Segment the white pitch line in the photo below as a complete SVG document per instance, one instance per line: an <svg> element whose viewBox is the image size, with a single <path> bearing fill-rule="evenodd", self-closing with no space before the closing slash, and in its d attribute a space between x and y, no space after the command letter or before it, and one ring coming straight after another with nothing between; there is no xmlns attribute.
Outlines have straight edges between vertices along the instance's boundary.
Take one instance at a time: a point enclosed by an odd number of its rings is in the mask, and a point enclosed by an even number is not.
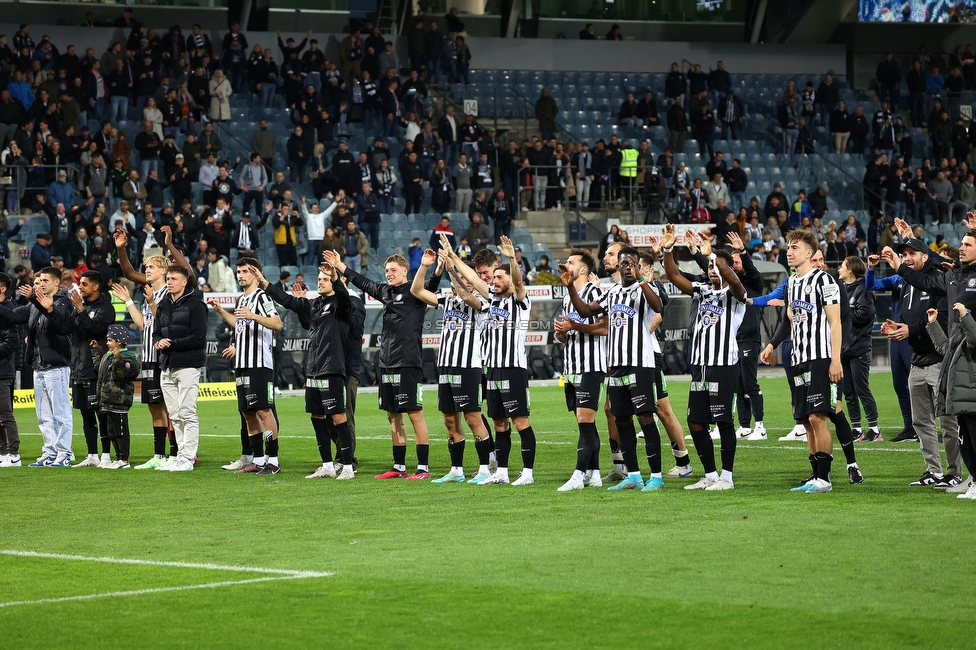
<svg viewBox="0 0 976 650"><path fill-rule="evenodd" d="M69 561L83 561L135 565L141 565L237 572L274 574L299 578L313 578L330 577L335 574L328 572L319 572L258 567L248 567L199 563L191 563L124 558L96 557L5 549L0 550L0 554L12 556L42 558Z"/></svg>
<svg viewBox="0 0 976 650"><path fill-rule="evenodd" d="M123 591L54 598L19 601L0 602L0 608L29 605L36 605L91 600L105 598L125 597L159 593L200 589L214 589L223 587L272 581L291 580L314 576L298 575L284 575L282 576L266 577L243 580L218 582L202 584Z"/></svg>

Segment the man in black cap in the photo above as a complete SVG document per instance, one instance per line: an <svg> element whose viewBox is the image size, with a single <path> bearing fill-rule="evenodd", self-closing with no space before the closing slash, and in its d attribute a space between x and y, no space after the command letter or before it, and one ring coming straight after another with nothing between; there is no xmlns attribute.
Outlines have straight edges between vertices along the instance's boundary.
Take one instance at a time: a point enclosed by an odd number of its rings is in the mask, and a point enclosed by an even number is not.
<svg viewBox="0 0 976 650"><path fill-rule="evenodd" d="M920 445L926 469L924 474L910 485L946 489L960 486L962 473L962 461L959 448L957 417L951 415L940 416L948 470L943 473L935 421L936 417L935 401L943 358L937 351L927 331L927 310L937 310L939 323L943 328L947 327L949 306L945 295L929 294L902 280L900 290L900 314L892 313L892 317L882 324L881 331L894 343L898 341L907 342L912 351L908 383L914 432ZM906 267L925 276L939 277L943 274L941 257L932 253L921 240L911 238L910 227L903 220L895 220L904 241L894 249L900 257L900 275Z"/></svg>

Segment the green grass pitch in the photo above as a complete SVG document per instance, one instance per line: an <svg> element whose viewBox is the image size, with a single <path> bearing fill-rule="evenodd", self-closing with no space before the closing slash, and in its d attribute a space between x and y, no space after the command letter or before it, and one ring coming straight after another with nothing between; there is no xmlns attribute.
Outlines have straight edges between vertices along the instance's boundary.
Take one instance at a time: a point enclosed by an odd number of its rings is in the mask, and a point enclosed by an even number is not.
<svg viewBox="0 0 976 650"><path fill-rule="evenodd" d="M924 488L906 487L924 471L916 444L861 444L858 452L867 483L850 487L836 446L834 493L811 495L788 492L809 470L805 445L776 442L791 426L786 380L764 379L770 442L740 443L733 492L704 493L681 490L688 481L669 480L663 492L648 494L591 489L563 494L554 491L574 469L576 426L557 387L532 389L533 424L540 442L534 487L520 487L373 481L391 462L386 418L376 410L376 395L361 395L358 415L360 472L350 483L304 480L319 460L301 398L280 399L282 474L273 477L235 476L218 468L239 454L235 402L201 402L201 462L193 473L49 469L0 469L3 521L0 532L0 634L5 648L53 647L162 648L182 647L531 648L973 647L976 611L973 605L976 504ZM433 475L439 476L449 469L445 435L433 390L426 393ZM887 374L873 376L886 439L902 428ZM140 463L151 454L148 412L138 404L132 412L133 460ZM32 461L41 447L31 411L17 411L24 430L24 461ZM675 411L683 421L688 384L671 382ZM151 564L95 562L69 556L131 559ZM472 444L465 455L469 476L477 463ZM513 478L521 464L517 442L512 456ZM14 556L9 551L55 554L63 557ZM77 417L75 449L84 445ZM163 561L205 566L159 566ZM411 441L407 465L416 461Z"/></svg>

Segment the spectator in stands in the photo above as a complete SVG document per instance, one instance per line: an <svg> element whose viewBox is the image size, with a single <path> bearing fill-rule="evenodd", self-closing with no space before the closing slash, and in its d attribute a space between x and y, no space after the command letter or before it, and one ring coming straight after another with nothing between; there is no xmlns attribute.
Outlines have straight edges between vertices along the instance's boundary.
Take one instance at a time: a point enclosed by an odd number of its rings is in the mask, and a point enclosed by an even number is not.
<svg viewBox="0 0 976 650"><path fill-rule="evenodd" d="M368 256L369 242L364 234L358 230L357 225L352 219L346 223L346 228L344 235L345 254L343 259L344 263L358 273L368 264Z"/></svg>
<svg viewBox="0 0 976 650"><path fill-rule="evenodd" d="M951 73L945 80L944 87L951 117L958 117L962 99L962 92L965 86L965 81L959 67L954 67Z"/></svg>
<svg viewBox="0 0 976 650"><path fill-rule="evenodd" d="M240 177L240 190L245 193L242 207L242 211L249 211L251 204L255 203L255 209L258 216L262 215L261 209L264 204L265 189L268 184L268 176L266 168L259 153L255 151L250 155L250 163L244 167ZM215 183L219 182L218 178Z"/></svg>
<svg viewBox="0 0 976 650"><path fill-rule="evenodd" d="M942 95L945 83L944 76L941 74L937 65L933 65L930 70L930 71L925 77L925 82L926 92L930 99L943 96Z"/></svg>
<svg viewBox="0 0 976 650"><path fill-rule="evenodd" d="M883 60L878 64L876 72L876 78L878 86L878 95L881 100L890 102L892 106L897 105L899 98L899 86L901 79L901 74L898 62L894 60L892 52L886 52Z"/></svg>
<svg viewBox="0 0 976 650"><path fill-rule="evenodd" d="M474 176L474 170L467 162L467 156L462 152L458 158L458 163L451 171L452 184L455 191L455 212L467 212L471 202L472 194L472 179Z"/></svg>
<svg viewBox="0 0 976 650"><path fill-rule="evenodd" d="M473 113L466 114L464 123L460 126L461 151L467 154L468 161L472 164L479 160L480 143L483 138L483 133L479 125L475 123Z"/></svg>
<svg viewBox="0 0 976 650"><path fill-rule="evenodd" d="M950 121L948 111L941 109L936 120L930 120L928 127L928 131L932 154L933 159L947 158L950 154L951 136L952 124Z"/></svg>
<svg viewBox="0 0 976 650"><path fill-rule="evenodd" d="M815 143L810 132L806 118L800 117L797 127L796 134L796 141L794 149L794 154L809 154L815 152Z"/></svg>
<svg viewBox="0 0 976 650"><path fill-rule="evenodd" d="M834 82L832 73L827 72L818 87L816 93L816 102L820 111L819 115L821 124L827 123L830 115L839 102L839 91L837 86Z"/></svg>
<svg viewBox="0 0 976 650"><path fill-rule="evenodd" d="M449 31L457 33L460 33L464 31L465 26L458 16L459 11L457 6L453 6L445 16L445 23Z"/></svg>
<svg viewBox="0 0 976 650"><path fill-rule="evenodd" d="M556 125L556 117L558 114L558 106L554 98L550 97L549 88L543 87L540 96L535 105L535 116L539 123L540 137L544 140L548 140L554 137Z"/></svg>
<svg viewBox="0 0 976 650"><path fill-rule="evenodd" d="M579 33L579 40L596 40L594 24L588 22L583 29Z"/></svg>
<svg viewBox="0 0 976 650"><path fill-rule="evenodd" d="M807 200L810 208L810 215L812 219L820 219L826 214L827 208L827 197L829 190L829 185L823 182L815 191L811 192Z"/></svg>
<svg viewBox="0 0 976 650"><path fill-rule="evenodd" d="M683 153L685 150L685 144L688 128L688 122L682 104L682 95L679 95L674 98L672 103L668 110L667 117L667 125L669 132L669 149Z"/></svg>
<svg viewBox="0 0 976 650"><path fill-rule="evenodd" d="M706 189L708 198L706 204L709 209L717 209L720 199L724 205L728 205L731 199L728 186L725 183L720 172L716 172L713 177L712 181L708 185Z"/></svg>
<svg viewBox="0 0 976 650"><path fill-rule="evenodd" d="M53 251L53 239L51 234L47 233L37 234L35 244L31 247L29 255L33 272L36 273L42 269L51 265L51 258Z"/></svg>
<svg viewBox="0 0 976 650"><path fill-rule="evenodd" d="M491 233L487 225L484 221L483 215L479 212L475 212L471 217L471 221L465 234L466 239L471 248L472 254L476 253L486 247L491 241Z"/></svg>
<svg viewBox="0 0 976 650"><path fill-rule="evenodd" d="M744 169L742 169L740 160L736 158L733 162L732 168L728 170L724 176L724 180L728 187L731 200L731 206L733 210L737 212L746 207L746 201L745 194L748 184L748 177Z"/></svg>
<svg viewBox="0 0 976 650"><path fill-rule="evenodd" d="M713 111L705 103L700 106L699 112L690 115L690 120L694 137L698 143L700 156L704 157L707 153L709 157L714 156L714 141L715 119Z"/></svg>
<svg viewBox="0 0 976 650"><path fill-rule="evenodd" d="M626 98L623 102L618 112L618 123L622 126L631 126L637 128L643 127L643 122L637 115L637 105L633 93L628 93Z"/></svg>
<svg viewBox="0 0 976 650"><path fill-rule="evenodd" d="M847 144L851 134L850 117L846 111L844 101L840 100L837 104L837 107L830 112L829 121L829 129L834 142L835 154L841 154L846 152Z"/></svg>
<svg viewBox="0 0 976 650"><path fill-rule="evenodd" d="M429 246L432 250L437 251L441 249L440 239L440 235L443 234L447 236L452 250L457 249L457 240L453 229L450 223L450 218L446 216L442 216L439 224L434 229L430 237Z"/></svg>
<svg viewBox="0 0 976 650"><path fill-rule="evenodd" d="M217 69L214 74L209 83L209 93L211 97L209 116L211 120L218 121L226 121L230 120L230 103L229 98L233 93L233 89L230 82L226 77L221 69Z"/></svg>
<svg viewBox="0 0 976 650"><path fill-rule="evenodd" d="M731 139L736 140L740 139L741 128L744 122L745 114L745 105L743 101L730 90L723 94L721 99L718 103L718 110L717 117L718 123L721 127L722 138L728 140L731 135Z"/></svg>
<svg viewBox="0 0 976 650"><path fill-rule="evenodd" d="M607 34L604 40L611 41L621 41L625 39L621 32L618 24L613 24Z"/></svg>
<svg viewBox="0 0 976 650"><path fill-rule="evenodd" d="M939 169L936 173L936 177L929 182L930 195L934 198L935 218L932 223L936 225L942 222L951 223L950 216L950 204L953 192L951 184L943 170Z"/></svg>
<svg viewBox="0 0 976 650"><path fill-rule="evenodd" d="M441 83L441 59L444 51L445 39L444 35L439 32L437 23L434 21L429 22L429 30L423 35L424 43L424 55L427 67L427 80L433 84L437 84ZM415 69L420 69L416 65Z"/></svg>
<svg viewBox="0 0 976 650"><path fill-rule="evenodd" d="M912 63L912 68L907 74L905 79L910 98L910 106L912 126L916 128L922 127L924 118L926 87L926 78L922 68L921 61L916 58Z"/></svg>
<svg viewBox="0 0 976 650"><path fill-rule="evenodd" d="M723 60L718 60L715 69L710 68L708 76L708 85L712 95L712 100L715 105L718 105L721 98L729 95L732 91L732 80L730 74L725 70Z"/></svg>
<svg viewBox="0 0 976 650"><path fill-rule="evenodd" d="M852 154L856 156L863 155L867 142L867 138L871 131L870 126L861 106L856 106L853 113L849 115L850 136L849 140Z"/></svg>
<svg viewBox="0 0 976 650"><path fill-rule="evenodd" d="M533 195L533 210L543 210L546 206L546 193L549 182L549 173L554 164L554 152L541 140L536 140L532 148L527 151L526 156L531 166Z"/></svg>
<svg viewBox="0 0 976 650"><path fill-rule="evenodd" d="M713 156L712 156L706 165L705 169L707 178L714 178L716 173L724 177L728 171L728 166L724 158L724 153L720 151Z"/></svg>
<svg viewBox="0 0 976 650"><path fill-rule="evenodd" d="M678 97L683 97L687 89L687 81L685 75L680 70L678 63L672 62L670 71L665 79L665 96L666 100L669 105L678 101Z"/></svg>
<svg viewBox="0 0 976 650"><path fill-rule="evenodd" d="M799 111L796 105L796 100L795 96L791 95L786 97L785 102L779 106L778 113L778 120L781 128L791 130L798 128L799 117Z"/></svg>
<svg viewBox="0 0 976 650"><path fill-rule="evenodd" d="M515 214L514 205L511 198L507 197L505 190L498 190L489 204L489 214L494 224L494 230L495 244L499 245L501 236L510 237Z"/></svg>
<svg viewBox="0 0 976 650"><path fill-rule="evenodd" d="M856 255L857 242L860 241L864 242L865 238L865 234L862 227L857 221L855 216L851 213L842 227L838 229L837 233L838 238L845 244L847 251L847 255Z"/></svg>
<svg viewBox="0 0 976 650"><path fill-rule="evenodd" d="M289 204L283 203L279 209L275 212L272 221L274 232L274 238L279 266L297 266L297 228L305 224L303 220L297 213L293 213ZM265 207L269 212L273 211L273 207L270 203Z"/></svg>
<svg viewBox="0 0 976 650"><path fill-rule="evenodd" d="M365 234L369 239L371 248L378 249L379 245L379 237L381 218L381 208L375 193L373 193L371 183L367 182L363 182L361 186L361 191L356 199L357 212L360 216L359 223Z"/></svg>
<svg viewBox="0 0 976 650"><path fill-rule="evenodd" d="M646 126L656 126L660 124L658 113L658 108L653 94L650 90L646 90L642 99L637 105L635 112L635 117L641 121Z"/></svg>
<svg viewBox="0 0 976 650"><path fill-rule="evenodd" d="M400 171L404 186L403 191L403 195L406 202L405 214L420 213L423 196L423 190L422 185L424 181L421 170L417 162L417 156L415 151L411 151L408 156L406 163L402 165Z"/></svg>

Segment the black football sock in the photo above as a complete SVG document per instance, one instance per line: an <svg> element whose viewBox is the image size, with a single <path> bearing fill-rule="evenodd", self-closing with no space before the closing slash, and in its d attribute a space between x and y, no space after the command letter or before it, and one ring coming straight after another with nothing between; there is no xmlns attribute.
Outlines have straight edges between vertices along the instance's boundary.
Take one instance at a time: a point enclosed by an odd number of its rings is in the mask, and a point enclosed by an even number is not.
<svg viewBox="0 0 976 650"><path fill-rule="evenodd" d="M392 454L393 452L393 467L399 471L405 471L406 464L406 445L401 446L393 445Z"/></svg>
<svg viewBox="0 0 976 650"><path fill-rule="evenodd" d="M628 417L616 420L618 434L620 451L622 452L624 460L628 473L634 473L639 472L639 465L636 452L636 430L634 426L632 418Z"/></svg>
<svg viewBox="0 0 976 650"><path fill-rule="evenodd" d="M759 422L764 420L764 398L761 390L757 390L755 393L749 396L750 404L753 416L756 421Z"/></svg>
<svg viewBox="0 0 976 650"><path fill-rule="evenodd" d="M731 422L718 423L718 427L720 438L720 455L722 462L722 469L731 473L733 471L735 454L737 443L734 426Z"/></svg>
<svg viewBox="0 0 976 650"><path fill-rule="evenodd" d="M599 437L595 423L589 422L582 422L578 424L580 434L578 444L576 470L584 473L591 468L594 456L598 459L600 444Z"/></svg>
<svg viewBox="0 0 976 650"><path fill-rule="evenodd" d="M498 468L508 468L510 454L512 445L511 430L495 431L496 447L496 457Z"/></svg>
<svg viewBox="0 0 976 650"><path fill-rule="evenodd" d="M334 425L338 435L340 459L344 467L348 465L351 469L353 462L352 435L348 422L347 421Z"/></svg>
<svg viewBox="0 0 976 650"><path fill-rule="evenodd" d="M644 435L645 449L647 460L652 474L658 473L662 472L661 442L660 433L657 424L652 419L650 423L640 425Z"/></svg>
<svg viewBox="0 0 976 650"><path fill-rule="evenodd" d="M333 461L331 443L325 419L317 418L311 418L311 420L322 462L326 463Z"/></svg>
<svg viewBox="0 0 976 650"><path fill-rule="evenodd" d="M714 446L708 430L707 425L695 423L689 423L689 430L692 437L695 448L706 474L716 472L715 458L714 453Z"/></svg>
<svg viewBox="0 0 976 650"><path fill-rule="evenodd" d="M818 469L818 478L819 478L830 483L830 475L831 465L833 458L831 455L824 452L817 452L816 457Z"/></svg>
<svg viewBox="0 0 976 650"><path fill-rule="evenodd" d="M429 444L416 444L416 452L418 464L418 471L429 471Z"/></svg>
<svg viewBox="0 0 976 650"><path fill-rule="evenodd" d="M529 427L518 431L521 441L521 453L523 461L523 465L525 469L533 469L536 452L536 440L533 429L530 425Z"/></svg>
<svg viewBox="0 0 976 650"><path fill-rule="evenodd" d="M482 440L476 438L475 443L475 447L478 458L479 466L486 466L489 464L490 444L489 439L486 438Z"/></svg>
<svg viewBox="0 0 976 650"><path fill-rule="evenodd" d="M837 439L840 444L848 465L856 464L856 456L854 446L853 432L849 422L844 412L830 414L829 418L834 426Z"/></svg>
<svg viewBox="0 0 976 650"><path fill-rule="evenodd" d="M681 467L686 467L690 465L690 457L687 450L679 450L677 442L672 442L671 445L676 464Z"/></svg>
<svg viewBox="0 0 976 650"><path fill-rule="evenodd" d="M487 440L489 445L489 452L496 452L496 447L495 438L493 434L493 428L491 424L483 412L481 415L483 424L487 432L488 436Z"/></svg>
<svg viewBox="0 0 976 650"><path fill-rule="evenodd" d="M619 440L615 440L612 438L608 438L611 454L615 454L620 452L620 447Z"/></svg>
<svg viewBox="0 0 976 650"><path fill-rule="evenodd" d="M279 453L279 443L278 438L272 437L266 441L267 455L270 458L277 458ZM258 434L258 437L261 438L263 434Z"/></svg>
<svg viewBox="0 0 976 650"><path fill-rule="evenodd" d="M87 455L98 456L98 443L99 437L97 417L95 411L81 411L83 426L83 430L87 448Z"/></svg>
<svg viewBox="0 0 976 650"><path fill-rule="evenodd" d="M809 460L812 470L812 474L814 478L818 478L818 467L817 460L815 454L809 454Z"/></svg>
<svg viewBox="0 0 976 650"><path fill-rule="evenodd" d="M242 456L256 456L260 454L252 450L251 446L250 437L245 419L243 413L241 413L241 425L240 429L241 451Z"/></svg>
<svg viewBox="0 0 976 650"><path fill-rule="evenodd" d="M154 426L153 430L154 454L157 456L165 456L166 448L167 427L163 426Z"/></svg>
<svg viewBox="0 0 976 650"><path fill-rule="evenodd" d="M247 451L247 455L252 455L256 459L261 459L265 454L263 448L263 437L260 432L253 435L249 435Z"/></svg>
<svg viewBox="0 0 976 650"><path fill-rule="evenodd" d="M453 441L449 438L448 444L452 467L463 468L463 461L465 444L465 440Z"/></svg>

